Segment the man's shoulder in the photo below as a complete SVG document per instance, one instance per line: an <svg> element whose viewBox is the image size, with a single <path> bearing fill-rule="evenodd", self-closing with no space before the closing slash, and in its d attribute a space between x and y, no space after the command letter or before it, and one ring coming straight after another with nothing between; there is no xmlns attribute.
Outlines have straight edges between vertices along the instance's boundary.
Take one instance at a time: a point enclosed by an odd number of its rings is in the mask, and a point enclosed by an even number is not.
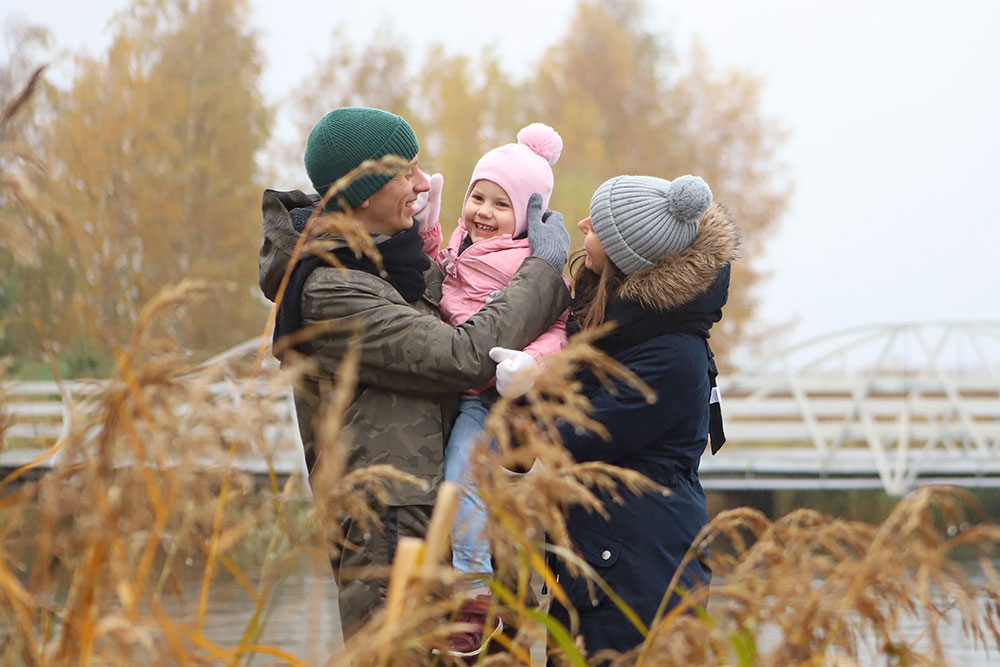
<svg viewBox="0 0 1000 667"><path fill-rule="evenodd" d="M380 277L359 269L347 268L326 264L322 264L314 270L306 282L305 287L306 292L312 289L335 289L347 291L354 291L376 295L398 294L391 284Z"/></svg>

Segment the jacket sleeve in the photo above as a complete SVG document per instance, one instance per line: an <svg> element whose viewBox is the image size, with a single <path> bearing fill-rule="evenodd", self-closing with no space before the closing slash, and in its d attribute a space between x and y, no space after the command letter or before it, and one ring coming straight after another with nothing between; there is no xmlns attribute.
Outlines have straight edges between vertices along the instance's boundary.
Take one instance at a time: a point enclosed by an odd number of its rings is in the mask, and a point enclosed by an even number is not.
<svg viewBox="0 0 1000 667"><path fill-rule="evenodd" d="M526 347L525 346L524 351L529 353L537 362L546 355L550 354L559 350L566 345L567 341L566 325L568 317L568 310L563 312L552 326L543 333Z"/></svg>
<svg viewBox="0 0 1000 667"><path fill-rule="evenodd" d="M521 349L548 327L568 305L569 295L562 278L547 261L529 256L523 263L507 287L494 301L461 325L454 328L435 315L421 312L403 301L389 284L365 273L352 281L318 278L319 272L340 271L333 268L318 269L310 279L303 303L303 315L307 322L331 321L335 326L358 324L362 330L360 382L393 391L418 394L452 393L479 386L490 380L495 372L495 364L487 355L492 346ZM352 337L343 328L310 340L311 355L319 365L318 372L327 376L335 375Z"/></svg>
<svg viewBox="0 0 1000 667"><path fill-rule="evenodd" d="M444 256L444 252L441 246L443 239L443 234L439 219L430 229L424 230L420 230L420 234L423 240L423 252L427 255L440 267Z"/></svg>
<svg viewBox="0 0 1000 667"><path fill-rule="evenodd" d="M641 392L619 379L612 381L613 391L596 381L586 383L584 390L592 406L591 416L608 430L610 436L607 441L598 433L576 429L568 425L560 426L561 440L577 462L600 461L611 463L629 457L677 426L681 421L690 417L686 401L675 401L670 399L694 388L688 382L694 382L690 366L679 357L660 355L648 351L636 359L631 359L629 365L657 394L657 400L650 403ZM707 413L708 401L706 397L705 408Z"/></svg>

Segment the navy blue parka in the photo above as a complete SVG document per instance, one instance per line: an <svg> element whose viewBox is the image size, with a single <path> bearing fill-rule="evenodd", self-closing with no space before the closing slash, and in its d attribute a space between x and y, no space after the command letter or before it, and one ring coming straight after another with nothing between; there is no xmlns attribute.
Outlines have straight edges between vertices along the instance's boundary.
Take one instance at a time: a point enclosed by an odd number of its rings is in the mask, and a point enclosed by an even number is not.
<svg viewBox="0 0 1000 667"><path fill-rule="evenodd" d="M581 374L582 390L591 402L594 418L610 432L609 440L594 432L580 432L566 426L561 432L563 443L578 462L601 461L639 472L671 490L671 494L649 493L639 496L622 489L623 504L614 503L606 494L602 497L609 519L574 506L568 513L569 535L585 559L647 626L651 623L674 575L697 534L707 524L706 499L698 477L698 464L708 441L710 393L708 331L720 318L728 296L729 266L739 247L739 234L723 206L714 203L700 222L697 240L683 252L665 257L653 267L629 276L608 305L606 319L617 323L615 330L596 344L635 373L655 392L657 400L651 404L642 393L618 380L611 391L589 373ZM562 562L555 562L560 584L579 614L580 630L587 653L610 648L624 653L642 642L642 635L598 587L592 600L584 579L572 577ZM710 570L697 558L686 567L679 585L688 590L709 582ZM554 599L551 614L569 628L568 612ZM667 608L679 600L674 594Z"/></svg>

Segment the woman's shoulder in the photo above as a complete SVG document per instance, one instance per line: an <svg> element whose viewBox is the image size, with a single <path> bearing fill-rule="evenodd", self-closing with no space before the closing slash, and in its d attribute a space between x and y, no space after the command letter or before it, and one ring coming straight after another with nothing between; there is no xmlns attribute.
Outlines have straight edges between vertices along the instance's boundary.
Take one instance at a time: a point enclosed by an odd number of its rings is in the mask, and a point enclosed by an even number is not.
<svg viewBox="0 0 1000 667"><path fill-rule="evenodd" d="M640 375L662 376L673 381L692 376L697 373L703 373L707 367L708 355L704 339L696 335L684 333L665 333L640 342L613 355L618 361Z"/></svg>

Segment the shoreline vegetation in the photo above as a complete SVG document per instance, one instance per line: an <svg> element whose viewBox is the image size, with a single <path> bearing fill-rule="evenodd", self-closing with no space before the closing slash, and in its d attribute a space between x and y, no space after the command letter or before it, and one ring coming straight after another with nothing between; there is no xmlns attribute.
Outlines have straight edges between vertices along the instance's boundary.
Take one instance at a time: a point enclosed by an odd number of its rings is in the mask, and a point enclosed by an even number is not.
<svg viewBox="0 0 1000 667"><path fill-rule="evenodd" d="M343 546L332 519L346 511L363 520L388 484L409 483L408 475L382 467L346 472L338 412L330 411L323 424L321 465L312 476L315 505L304 505L293 480L256 490L252 477L224 466L237 453L264 450L269 444L261 404L213 402L207 387L235 369L231 362L201 368L155 333L154 319L171 316L205 287L187 284L169 289L147 306L130 344L118 354L118 375L108 388L76 405L71 433L57 445L62 463L36 480L15 482L16 472L0 482L0 524L4 529L0 562L0 624L10 629L0 645L3 664L176 662L242 664L254 655L291 664L308 664L303 657L259 642L288 563L306 558L321 573L330 549ZM680 591L682 604L643 629L648 639L634 653L612 657L614 664L853 664L863 655L881 656L892 664L947 664L940 628L958 616L968 641L988 646L1000 644L1000 578L996 573L1000 527L988 521L972 494L961 488L922 487L900 501L880 525L848 520L801 508L774 519L749 506L718 512L688 555L703 558L705 547L717 581L709 590ZM514 629L482 664L531 664L531 649L546 638L555 661L578 666L600 659L573 642L573 628L560 628L536 609L531 581L545 581L555 597L563 593L543 563L546 548L568 556L593 580L594 594L614 596L566 539L563 511L573 502L601 511L591 490L614 487L622 493L652 490L651 482L612 466L574 463L551 435L557 417L590 429L585 401L573 391L572 370L583 364L611 376L624 372L582 340L561 351L524 404L500 400L487 425L502 449L476 470L487 506L500 576L494 586L496 609ZM443 487L427 539L403 543L392 569L387 608L325 664L429 664L450 627L445 621L460 602L447 560L452 488ZM214 581L236 580L257 610L239 634L220 644L202 633ZM262 400L309 368L305 359L287 370L262 365L252 379ZM334 394L343 397L353 391L356 358L349 357ZM530 465L536 458L545 464L529 476L511 477L500 469ZM183 593L194 562L200 584L193 595ZM907 631L915 622L923 629L919 646ZM199 463L208 455L221 463L211 469ZM125 468L113 463L124 456L133 463ZM321 645L308 653L324 656Z"/></svg>

